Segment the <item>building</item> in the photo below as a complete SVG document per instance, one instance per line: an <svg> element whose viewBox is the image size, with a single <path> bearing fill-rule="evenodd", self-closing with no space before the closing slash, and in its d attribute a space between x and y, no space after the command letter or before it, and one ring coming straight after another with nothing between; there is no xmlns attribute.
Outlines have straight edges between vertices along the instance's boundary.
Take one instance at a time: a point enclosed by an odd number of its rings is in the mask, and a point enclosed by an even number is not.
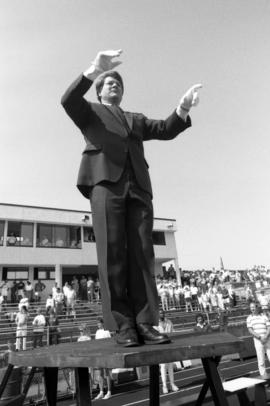
<svg viewBox="0 0 270 406"><path fill-rule="evenodd" d="M40 278L46 285L45 295L51 292L51 288L56 281L60 287L66 282L71 280L73 275L83 275L97 277L97 259L94 233L93 233L91 212L53 208L8 204L0 203L0 281L6 280L15 281L21 280L34 282ZM153 235L155 254L155 269L156 275L162 275L162 264L169 261L173 260L178 271L178 261L175 241L176 221L171 219L155 218Z"/></svg>

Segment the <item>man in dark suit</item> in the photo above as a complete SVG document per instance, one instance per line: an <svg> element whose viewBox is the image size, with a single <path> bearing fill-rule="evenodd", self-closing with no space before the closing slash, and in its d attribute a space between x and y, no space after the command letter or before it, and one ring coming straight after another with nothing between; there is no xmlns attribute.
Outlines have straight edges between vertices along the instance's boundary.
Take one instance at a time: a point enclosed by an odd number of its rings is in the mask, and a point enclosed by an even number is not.
<svg viewBox="0 0 270 406"><path fill-rule="evenodd" d="M195 85L184 95L175 111L165 120L150 120L142 114L123 112L119 107L125 89L120 74L113 69L122 62L112 60L120 55L122 50L99 52L89 69L82 74L67 90L61 100L64 109L81 131L86 142L79 171L77 187L91 203L94 230L96 241L104 322L107 329L117 331L117 343L126 346L134 346L140 343L150 344L170 342L168 337L156 331L152 326L158 324L158 298L155 280L154 265L154 253L152 239L153 219L152 192L147 163L144 158L143 141L154 139L169 140L174 138L192 124L188 114L190 107L196 103L200 85ZM96 89L99 103L90 103L83 97L97 78Z"/></svg>

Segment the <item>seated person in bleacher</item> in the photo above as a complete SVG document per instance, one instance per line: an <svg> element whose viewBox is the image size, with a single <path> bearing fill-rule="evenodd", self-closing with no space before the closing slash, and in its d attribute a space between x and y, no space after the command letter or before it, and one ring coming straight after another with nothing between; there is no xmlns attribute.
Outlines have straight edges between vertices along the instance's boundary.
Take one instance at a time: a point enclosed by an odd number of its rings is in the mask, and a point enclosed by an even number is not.
<svg viewBox="0 0 270 406"><path fill-rule="evenodd" d="M212 329L210 325L205 319L204 315L200 313L196 315L196 324L194 327L194 331L200 332L203 333L208 333L212 331Z"/></svg>

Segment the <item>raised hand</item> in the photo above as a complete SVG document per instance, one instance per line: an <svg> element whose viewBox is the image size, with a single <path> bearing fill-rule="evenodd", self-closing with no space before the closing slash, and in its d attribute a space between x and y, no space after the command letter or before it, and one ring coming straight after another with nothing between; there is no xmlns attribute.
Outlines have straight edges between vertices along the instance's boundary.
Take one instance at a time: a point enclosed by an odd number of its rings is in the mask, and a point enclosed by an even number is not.
<svg viewBox="0 0 270 406"><path fill-rule="evenodd" d="M192 106L196 106L199 102L199 99L198 90L202 88L202 86L201 84L198 84L194 85L190 88L188 90L183 96L180 101L180 107L184 109L183 110L189 111Z"/></svg>
<svg viewBox="0 0 270 406"><path fill-rule="evenodd" d="M102 51L98 52L97 56L96 57L92 63L95 67L101 73L113 69L122 63L121 61L113 61L113 58L118 57L120 56L123 51L120 49L118 50L110 50Z"/></svg>

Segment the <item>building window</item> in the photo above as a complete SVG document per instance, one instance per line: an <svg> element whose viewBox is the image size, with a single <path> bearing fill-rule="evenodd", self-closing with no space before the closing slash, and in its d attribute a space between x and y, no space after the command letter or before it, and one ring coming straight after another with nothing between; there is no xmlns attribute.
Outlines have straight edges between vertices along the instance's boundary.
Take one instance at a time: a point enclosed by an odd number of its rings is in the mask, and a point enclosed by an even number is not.
<svg viewBox="0 0 270 406"><path fill-rule="evenodd" d="M5 223L4 221L0 221L0 246L4 245L3 244L4 238L4 229Z"/></svg>
<svg viewBox="0 0 270 406"><path fill-rule="evenodd" d="M40 247L66 248L81 248L81 228L74 226L57 225L49 224L37 224L37 246Z"/></svg>
<svg viewBox="0 0 270 406"><path fill-rule="evenodd" d="M52 267L38 267L34 268L34 280L55 280L55 269Z"/></svg>
<svg viewBox="0 0 270 406"><path fill-rule="evenodd" d="M160 231L153 231L152 236L153 240L153 244L156 245L166 245L165 237L165 233Z"/></svg>
<svg viewBox="0 0 270 406"><path fill-rule="evenodd" d="M33 223L17 222L9 221L8 224L7 245L10 246L33 246Z"/></svg>
<svg viewBox="0 0 270 406"><path fill-rule="evenodd" d="M83 227L83 234L84 242L95 242L95 237L94 232L92 227Z"/></svg>
<svg viewBox="0 0 270 406"><path fill-rule="evenodd" d="M13 281L20 280L28 280L29 278L29 271L27 267L4 267L3 270L3 280L9 280Z"/></svg>

